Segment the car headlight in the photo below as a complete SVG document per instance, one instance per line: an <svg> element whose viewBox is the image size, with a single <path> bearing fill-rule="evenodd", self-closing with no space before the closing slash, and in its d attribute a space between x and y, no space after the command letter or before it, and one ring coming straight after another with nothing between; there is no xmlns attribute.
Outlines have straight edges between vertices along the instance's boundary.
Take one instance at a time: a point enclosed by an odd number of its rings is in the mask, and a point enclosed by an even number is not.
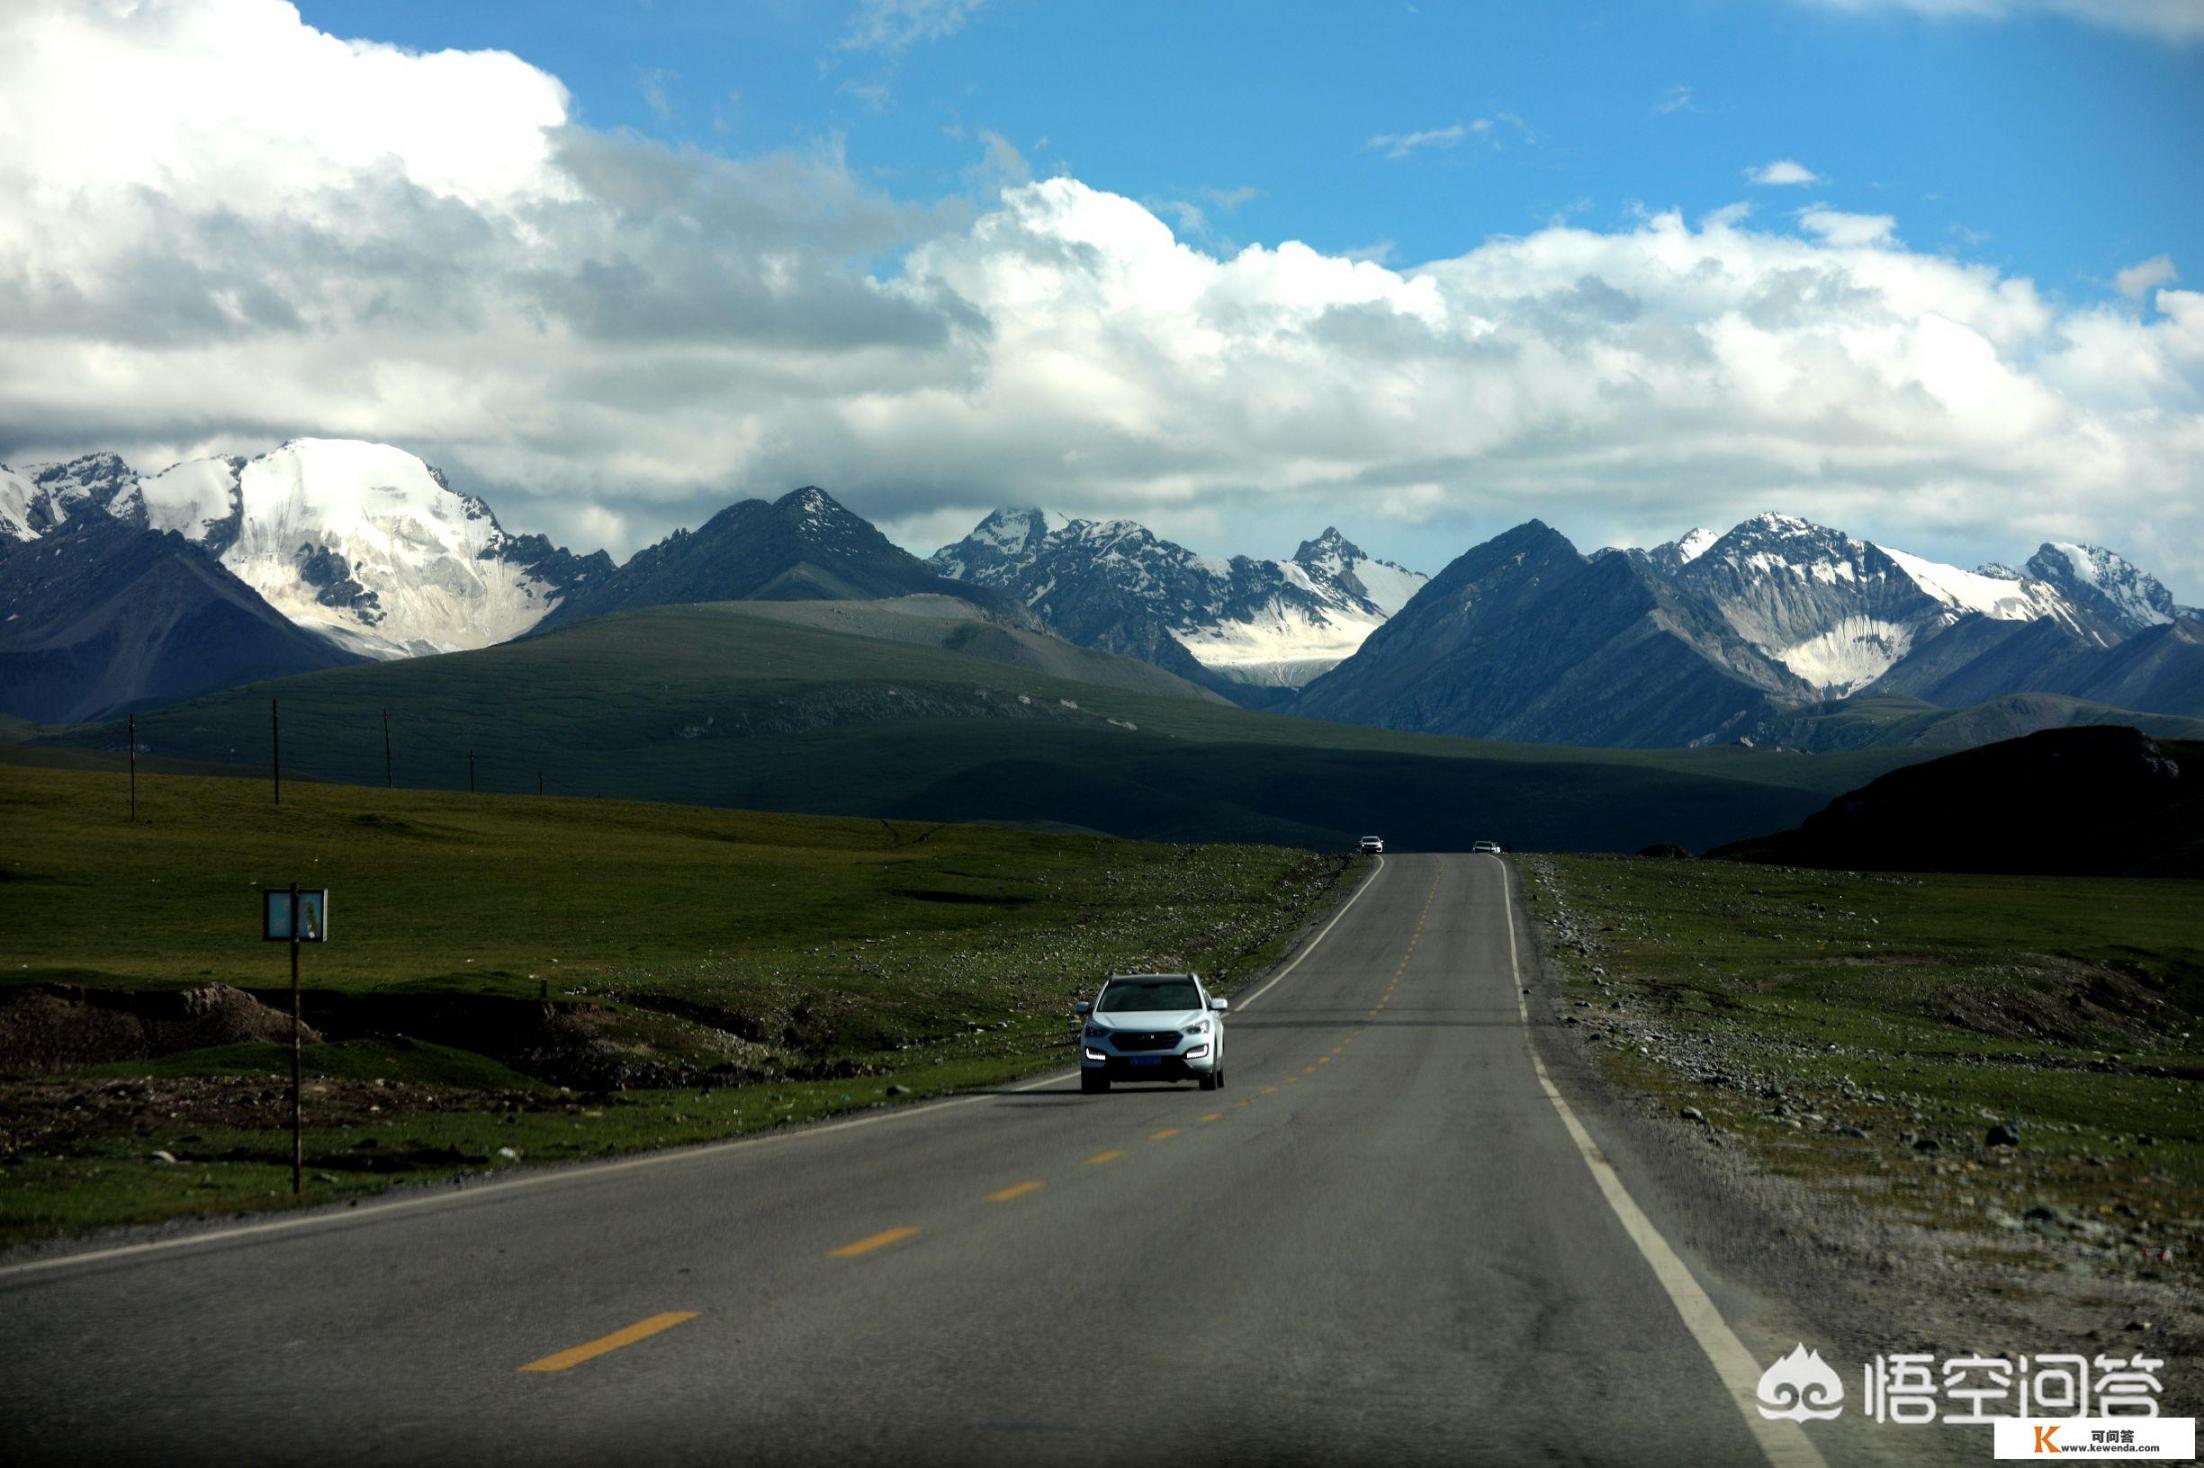
<svg viewBox="0 0 2204 1468"><path fill-rule="evenodd" d="M1204 1020L1184 1029L1183 1034L1188 1037L1196 1037L1205 1036L1209 1030L1208 1022Z"/></svg>
<svg viewBox="0 0 2204 1468"><path fill-rule="evenodd" d="M1205 1042L1189 1048L1184 1054L1183 1059L1190 1060L1205 1058L1211 1054L1211 1046Z"/></svg>
<svg viewBox="0 0 2204 1468"><path fill-rule="evenodd" d="M1091 1024L1085 1027L1082 1038L1089 1041L1094 1041L1106 1039L1110 1033L1107 1028Z"/></svg>

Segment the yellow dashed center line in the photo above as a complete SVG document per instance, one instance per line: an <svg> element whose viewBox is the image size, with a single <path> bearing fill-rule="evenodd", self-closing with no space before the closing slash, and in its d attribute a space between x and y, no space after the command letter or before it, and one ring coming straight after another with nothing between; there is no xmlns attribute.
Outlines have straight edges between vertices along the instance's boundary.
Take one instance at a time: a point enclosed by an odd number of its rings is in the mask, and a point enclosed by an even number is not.
<svg viewBox="0 0 2204 1468"><path fill-rule="evenodd" d="M1222 1118L1222 1113L1212 1113L1201 1115L1200 1121L1205 1123L1214 1122Z"/></svg>
<svg viewBox="0 0 2204 1468"><path fill-rule="evenodd" d="M915 1227L905 1227L891 1228L838 1248L829 1251L829 1257L841 1258L858 1256L901 1241L915 1235L918 1231Z"/></svg>
<svg viewBox="0 0 2204 1468"><path fill-rule="evenodd" d="M1010 1201L1042 1189L1044 1185L1042 1181L1033 1180L1018 1183L988 1195L988 1201L997 1203Z"/></svg>
<svg viewBox="0 0 2204 1468"><path fill-rule="evenodd" d="M1164 1128L1150 1134L1149 1140L1164 1140L1180 1134L1180 1128Z"/></svg>
<svg viewBox="0 0 2204 1468"><path fill-rule="evenodd" d="M1278 1088L1274 1086L1266 1086L1261 1088L1261 1094L1275 1094Z"/></svg>
<svg viewBox="0 0 2204 1468"><path fill-rule="evenodd" d="M1124 1156L1123 1150L1109 1150L1090 1157L1085 1160L1091 1165L1103 1165L1119 1159Z"/></svg>
<svg viewBox="0 0 2204 1468"><path fill-rule="evenodd" d="M604 1354L661 1332L695 1317L698 1311L659 1313L600 1338L542 1358L517 1368L520 1372L543 1373L562 1372Z"/></svg>

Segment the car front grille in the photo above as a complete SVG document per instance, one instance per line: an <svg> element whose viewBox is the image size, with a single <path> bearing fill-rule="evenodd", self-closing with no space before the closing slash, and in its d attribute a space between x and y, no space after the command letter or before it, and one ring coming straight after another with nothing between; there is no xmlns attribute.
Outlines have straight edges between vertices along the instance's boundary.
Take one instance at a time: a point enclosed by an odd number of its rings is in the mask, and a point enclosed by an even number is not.
<svg viewBox="0 0 2204 1468"><path fill-rule="evenodd" d="M1114 1031L1111 1038L1117 1048L1122 1051L1146 1051L1176 1049L1180 1036L1179 1031L1148 1032Z"/></svg>

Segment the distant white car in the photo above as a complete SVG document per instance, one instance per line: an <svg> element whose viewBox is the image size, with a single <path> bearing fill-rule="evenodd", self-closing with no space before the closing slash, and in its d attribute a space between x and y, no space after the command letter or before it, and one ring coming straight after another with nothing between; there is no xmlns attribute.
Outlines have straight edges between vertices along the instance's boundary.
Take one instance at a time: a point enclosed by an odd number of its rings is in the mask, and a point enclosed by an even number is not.
<svg viewBox="0 0 2204 1468"><path fill-rule="evenodd" d="M1372 835L1362 837L1359 844L1359 853L1374 855L1383 854L1384 848L1384 842L1381 837Z"/></svg>
<svg viewBox="0 0 2204 1468"><path fill-rule="evenodd" d="M1078 1001L1074 1011L1084 1017L1080 1050L1081 1088L1086 1093L1108 1092L1113 1081L1197 1081L1203 1091L1222 1089L1224 1081L1224 1027L1221 1015L1229 1001L1209 995L1195 974L1112 975L1093 1002Z"/></svg>
<svg viewBox="0 0 2204 1468"><path fill-rule="evenodd" d="M1472 854L1499 854L1503 851L1500 843L1484 840L1473 842L1471 849Z"/></svg>

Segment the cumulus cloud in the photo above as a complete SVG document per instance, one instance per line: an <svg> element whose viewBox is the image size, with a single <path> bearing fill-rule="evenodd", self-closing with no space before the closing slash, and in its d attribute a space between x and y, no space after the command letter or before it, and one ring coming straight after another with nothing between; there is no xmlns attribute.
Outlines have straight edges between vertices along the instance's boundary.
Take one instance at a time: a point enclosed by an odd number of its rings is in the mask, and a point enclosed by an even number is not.
<svg viewBox="0 0 2204 1468"><path fill-rule="evenodd" d="M2114 278L2115 287L2130 299L2141 300L2153 289L2170 283L2180 278L2170 256L2162 254L2118 271Z"/></svg>
<svg viewBox="0 0 2204 1468"><path fill-rule="evenodd" d="M1141 516L1208 549L1278 553L1326 522L1427 570L1500 527L1537 513L1586 544L1655 539L1780 505L1929 553L2012 560L2051 535L2120 546L2199 600L2204 560L2204 295L2159 282L2155 310L2059 303L2022 278L1905 246L1892 218L1817 208L1757 229L1742 211L1652 214L1618 231L1554 226L1418 265L1283 244L1198 249L1145 206L1065 177L1030 181L1005 143L974 159L981 200L899 201L860 181L833 144L732 160L574 126L557 79L502 53L415 54L323 36L267 0L175 0L163 5L21 0L0 10L0 185L20 206L0 214L0 461L114 447L149 468L193 452L252 450L309 431L395 441L442 464L517 527L626 551L739 496L818 481L902 535L932 538L1002 501Z"/></svg>
<svg viewBox="0 0 2204 1468"><path fill-rule="evenodd" d="M1931 16L1980 20L2002 20L2030 14L2047 14L2163 40L2185 43L2204 39L2204 7L2193 0L1803 0L1823 8L1861 12L1900 9Z"/></svg>
<svg viewBox="0 0 2204 1468"><path fill-rule="evenodd" d="M1765 186L1800 186L1824 182L1820 175L1793 159L1780 159L1745 171L1748 182Z"/></svg>

